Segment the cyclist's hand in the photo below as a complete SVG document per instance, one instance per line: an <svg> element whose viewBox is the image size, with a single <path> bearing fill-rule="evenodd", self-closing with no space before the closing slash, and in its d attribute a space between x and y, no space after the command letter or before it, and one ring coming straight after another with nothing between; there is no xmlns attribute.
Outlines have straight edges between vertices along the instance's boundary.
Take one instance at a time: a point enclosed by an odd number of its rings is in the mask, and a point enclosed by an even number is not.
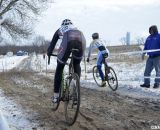
<svg viewBox="0 0 160 130"><path fill-rule="evenodd" d="M48 52L47 51L47 56L50 57L52 53Z"/></svg>
<svg viewBox="0 0 160 130"><path fill-rule="evenodd" d="M87 62L89 62L89 58L87 58Z"/></svg>

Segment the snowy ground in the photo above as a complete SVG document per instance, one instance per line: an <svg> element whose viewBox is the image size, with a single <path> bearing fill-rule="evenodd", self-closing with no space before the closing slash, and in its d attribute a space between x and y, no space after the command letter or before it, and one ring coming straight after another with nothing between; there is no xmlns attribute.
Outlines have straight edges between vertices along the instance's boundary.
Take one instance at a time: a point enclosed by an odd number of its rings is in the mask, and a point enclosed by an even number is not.
<svg viewBox="0 0 160 130"><path fill-rule="evenodd" d="M154 100L155 99L159 99L160 93L160 89L153 89L152 87L154 83L155 71L153 71L151 79L151 85L152 85L150 89L140 88L139 85L143 83L143 76L145 65L145 61L141 61L143 62L135 64L122 62L120 63L110 63L108 64L114 68L118 78L119 84L119 86L117 92L123 95L124 94L129 95L127 96L137 97L150 98ZM45 58L41 55L33 55L32 57L31 55L31 60L29 60L32 70L40 72L51 72L55 71L56 65L56 59L55 57L51 57L51 62L49 66L47 63L47 55ZM19 65L22 61L28 57L29 56L19 56L7 57L3 56L5 57L0 57L0 70L3 71L9 70ZM94 63L87 63L86 66L86 71L88 72L86 74L84 70L84 62L81 63L82 71L82 84L84 84L84 86L90 86L90 88L97 89L101 89L103 88L98 88L93 78L92 73L88 73L89 72L91 72L93 67ZM94 84L92 85L86 85L88 84Z"/></svg>
<svg viewBox="0 0 160 130"><path fill-rule="evenodd" d="M114 68L118 78L119 82L119 86L117 91L115 92L121 95L127 96L135 98L144 98L150 100L160 100L160 89L156 89L150 88L149 89L141 88L139 86L143 81L143 74L145 66L145 61L141 61L143 62L131 64L133 63L129 63L122 62L118 63L110 63L108 64ZM30 57L26 56L14 56L12 57L0 56L0 71L3 72L7 71L16 67L20 68L20 67L23 62L24 61L29 58L28 62L30 63L28 64L32 70L45 74L46 76L50 75L53 76L53 73L49 73L54 71L56 67L56 59L55 57L51 57L51 61L50 65L47 65L47 57L44 58L42 55L34 55ZM2 111L3 115L7 120L8 121L10 126L12 126L11 128L16 130L16 125L14 129L14 125L16 124L16 120L20 118L21 122L19 122L19 126L23 129L23 127L26 128L30 122L26 119L20 115L24 114L20 107L15 104L13 100L10 99L5 97L2 91L0 91L0 102L1 106L0 107L0 111ZM100 91L112 91L108 88L98 88L93 79L91 71L94 64L92 61L92 64L87 62L87 73L84 72L84 62L81 63L82 69L82 77L81 84L83 87L87 87L92 89L96 89ZM153 85L154 81L155 72L153 72L151 80L151 84ZM7 117L12 116L12 119ZM23 126L20 125L23 124ZM34 124L31 125L34 126Z"/></svg>

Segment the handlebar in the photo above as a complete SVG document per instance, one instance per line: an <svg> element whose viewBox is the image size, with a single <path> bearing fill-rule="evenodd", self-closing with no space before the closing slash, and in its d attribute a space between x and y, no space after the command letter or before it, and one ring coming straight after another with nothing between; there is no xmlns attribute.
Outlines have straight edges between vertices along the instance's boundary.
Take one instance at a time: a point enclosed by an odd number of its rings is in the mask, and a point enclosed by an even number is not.
<svg viewBox="0 0 160 130"><path fill-rule="evenodd" d="M50 54L52 55L48 56L48 66L50 63L50 57L52 56L56 56L57 58L57 54ZM73 53L75 51L77 51L78 53L79 49L74 49L74 48L70 51ZM73 58L71 56L68 58Z"/></svg>

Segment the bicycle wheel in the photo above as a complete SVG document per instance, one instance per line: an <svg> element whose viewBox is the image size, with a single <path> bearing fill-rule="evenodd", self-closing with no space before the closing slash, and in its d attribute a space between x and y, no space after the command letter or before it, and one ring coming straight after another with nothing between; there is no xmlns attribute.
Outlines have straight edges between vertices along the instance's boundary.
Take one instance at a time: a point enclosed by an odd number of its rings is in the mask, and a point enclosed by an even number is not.
<svg viewBox="0 0 160 130"><path fill-rule="evenodd" d="M101 85L102 81L102 80L99 74L97 66L94 66L93 69L93 77L96 83L99 87L102 87L102 83ZM103 73L104 71L103 70L105 69L102 68Z"/></svg>
<svg viewBox="0 0 160 130"><path fill-rule="evenodd" d="M114 91L116 91L118 87L118 80L115 72L113 68L111 67L108 68L109 70L110 71L105 73L107 74L108 72L107 80L109 87ZM108 71L107 68L106 71Z"/></svg>
<svg viewBox="0 0 160 130"><path fill-rule="evenodd" d="M65 100L65 117L68 124L69 125L73 125L75 122L77 118L79 112L80 102L80 87L79 76L77 74L73 73L69 79L67 80L69 80L69 84L66 89L66 93L65 93L67 97L67 100Z"/></svg>

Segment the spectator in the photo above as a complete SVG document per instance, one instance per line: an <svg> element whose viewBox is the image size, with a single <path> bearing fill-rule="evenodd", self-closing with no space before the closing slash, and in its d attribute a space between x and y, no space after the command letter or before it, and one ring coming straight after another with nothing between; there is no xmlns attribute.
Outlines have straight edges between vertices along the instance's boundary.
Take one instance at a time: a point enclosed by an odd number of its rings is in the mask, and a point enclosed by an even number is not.
<svg viewBox="0 0 160 130"><path fill-rule="evenodd" d="M160 78L159 80L160 74L160 51L151 51L153 52L144 52L142 55L142 60L144 60L144 55L147 53L148 57L149 56L146 62L146 65L144 73L144 84L140 85L141 87L150 88L150 78L152 70L155 69L156 73L155 83L154 84L153 88L158 88L160 85ZM153 26L149 27L149 31L150 35L147 37L144 47L144 51L151 50L160 49L160 34L158 32L157 26L155 25L151 25Z"/></svg>

